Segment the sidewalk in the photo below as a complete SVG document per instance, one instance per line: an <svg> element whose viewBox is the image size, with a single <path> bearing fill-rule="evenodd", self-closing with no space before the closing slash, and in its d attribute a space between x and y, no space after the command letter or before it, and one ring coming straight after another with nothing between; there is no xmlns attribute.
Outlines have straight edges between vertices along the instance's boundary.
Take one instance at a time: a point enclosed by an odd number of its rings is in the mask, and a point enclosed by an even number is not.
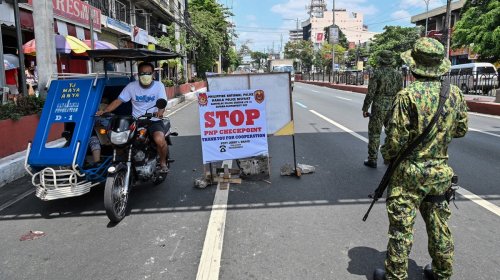
<svg viewBox="0 0 500 280"><path fill-rule="evenodd" d="M21 178L27 174L24 168L24 164L26 152L26 150L19 152L12 155L0 158L0 188L4 187L5 185L15 181ZM193 92L187 93L180 97L171 99L168 102L167 109L172 108L186 100L196 99L196 95L201 92L204 92L208 89L202 88L198 90ZM61 145L61 140L57 140L50 143L51 146ZM1 200L2 200L2 196L0 196L0 205L4 204ZM3 188L0 192L1 193L7 192Z"/></svg>
<svg viewBox="0 0 500 280"><path fill-rule="evenodd" d="M470 112L482 113L483 114L496 115L500 116L500 103L495 103L495 97L490 96L470 95L464 95ZM339 90L348 91L365 94L367 93L368 89L366 85L359 86L353 85L339 84L335 84L327 82L311 81L305 81L301 80L296 82L315 85L320 86L327 87Z"/></svg>

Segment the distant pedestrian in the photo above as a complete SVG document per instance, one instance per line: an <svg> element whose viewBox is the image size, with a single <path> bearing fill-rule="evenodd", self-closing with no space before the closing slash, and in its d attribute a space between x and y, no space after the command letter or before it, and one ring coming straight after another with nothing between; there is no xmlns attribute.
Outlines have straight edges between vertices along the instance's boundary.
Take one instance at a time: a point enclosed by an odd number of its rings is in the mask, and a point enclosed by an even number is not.
<svg viewBox="0 0 500 280"><path fill-rule="evenodd" d="M467 131L467 105L459 88L453 85L449 89L449 94L444 102L441 113L437 116L440 100L441 83L440 78L448 72L451 64L445 56L445 48L437 40L429 38L419 38L412 49L404 53L401 57L415 77L416 81L398 93L395 99L391 116L386 127L386 139L381 151L385 161L393 161L401 151L424 132L436 114L437 121L422 142L396 167L388 186L386 204L389 221L389 239L385 264L385 271L381 269L375 270L374 279L379 280L407 279L408 259L413 241L413 229L417 210L419 210L426 225L428 240L428 251L432 259L432 265L428 265L423 269L428 279L448 280L452 275L454 244L447 222L451 214L446 193L450 188L453 171L447 164L448 157L447 148L453 138L463 137Z"/></svg>
<svg viewBox="0 0 500 280"><path fill-rule="evenodd" d="M368 146L368 159L363 162L367 167L377 168L377 160L380 142L380 134L392 106L393 101L398 91L402 90L402 74L394 68L395 61L393 52L384 50L379 55L378 60L378 66L369 80L368 91L363 103L362 111L365 118L370 117L369 121L368 130L369 141ZM371 105L371 115L368 111Z"/></svg>
<svg viewBox="0 0 500 280"><path fill-rule="evenodd" d="M26 82L29 96L30 95L35 95L35 91L37 90L37 82L35 78L34 72L34 68L33 66L28 68L25 70Z"/></svg>
<svg viewBox="0 0 500 280"><path fill-rule="evenodd" d="M13 100L17 105L17 99L19 94L19 90L18 72L17 68L13 68L15 69L6 70L5 73L6 85L9 89L9 94L8 96L9 100Z"/></svg>

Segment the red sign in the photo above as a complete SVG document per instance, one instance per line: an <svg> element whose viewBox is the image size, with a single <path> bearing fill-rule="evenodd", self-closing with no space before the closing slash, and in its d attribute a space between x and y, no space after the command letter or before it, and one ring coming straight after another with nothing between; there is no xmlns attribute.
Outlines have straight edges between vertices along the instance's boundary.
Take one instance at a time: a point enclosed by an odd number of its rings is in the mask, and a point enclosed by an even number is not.
<svg viewBox="0 0 500 280"><path fill-rule="evenodd" d="M87 28L91 27L90 26L90 22L89 15L92 14L92 18L94 30L101 31L101 13L100 9L98 9L82 1L78 0L52 0L53 4L53 13L58 16L82 25ZM34 0L28 0L28 4L31 6Z"/></svg>
<svg viewBox="0 0 500 280"><path fill-rule="evenodd" d="M322 33L317 33L316 36L316 41L319 42L323 42L324 34Z"/></svg>

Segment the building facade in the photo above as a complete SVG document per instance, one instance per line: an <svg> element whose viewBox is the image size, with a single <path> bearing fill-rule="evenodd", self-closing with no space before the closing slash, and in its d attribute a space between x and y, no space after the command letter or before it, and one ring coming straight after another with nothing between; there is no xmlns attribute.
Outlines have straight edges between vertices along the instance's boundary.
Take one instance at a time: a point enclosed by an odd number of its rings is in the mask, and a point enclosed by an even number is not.
<svg viewBox="0 0 500 280"><path fill-rule="evenodd" d="M445 28L446 6L444 5L423 13L418 14L411 17L411 22L419 26L423 27L424 32L428 37L432 37L441 41L443 32ZM470 52L468 48L461 48L454 50L450 50L450 58L452 65L468 63L477 59L477 55ZM456 22L460 20L460 16L461 10L467 0L461 0L451 3L451 11L450 26L452 31ZM426 23L427 21L427 30L425 30Z"/></svg>
<svg viewBox="0 0 500 280"><path fill-rule="evenodd" d="M349 12L345 9L335 9L335 23L346 37L349 42L354 42L355 44L367 42L378 33L368 31L368 26L364 25L364 17L362 13ZM304 39L312 41L318 49L325 41L326 35L326 28L332 26L333 22L333 11L323 11L323 17L311 17L302 23L304 35Z"/></svg>
<svg viewBox="0 0 500 280"><path fill-rule="evenodd" d="M294 29L289 31L289 40L292 41L299 41L305 39L302 37L304 37L303 33L303 29Z"/></svg>

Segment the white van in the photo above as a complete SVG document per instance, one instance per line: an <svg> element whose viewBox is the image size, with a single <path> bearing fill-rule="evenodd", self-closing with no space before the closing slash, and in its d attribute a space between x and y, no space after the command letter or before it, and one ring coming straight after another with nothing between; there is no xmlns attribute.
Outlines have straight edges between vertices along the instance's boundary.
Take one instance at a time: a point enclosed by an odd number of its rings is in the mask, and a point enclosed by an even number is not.
<svg viewBox="0 0 500 280"><path fill-rule="evenodd" d="M493 64L489 63L470 63L466 64L455 65L451 66L450 75L451 83L461 88L461 89L464 94L468 94L473 91L476 93L480 92L486 96L492 89L498 88L498 74Z"/></svg>

